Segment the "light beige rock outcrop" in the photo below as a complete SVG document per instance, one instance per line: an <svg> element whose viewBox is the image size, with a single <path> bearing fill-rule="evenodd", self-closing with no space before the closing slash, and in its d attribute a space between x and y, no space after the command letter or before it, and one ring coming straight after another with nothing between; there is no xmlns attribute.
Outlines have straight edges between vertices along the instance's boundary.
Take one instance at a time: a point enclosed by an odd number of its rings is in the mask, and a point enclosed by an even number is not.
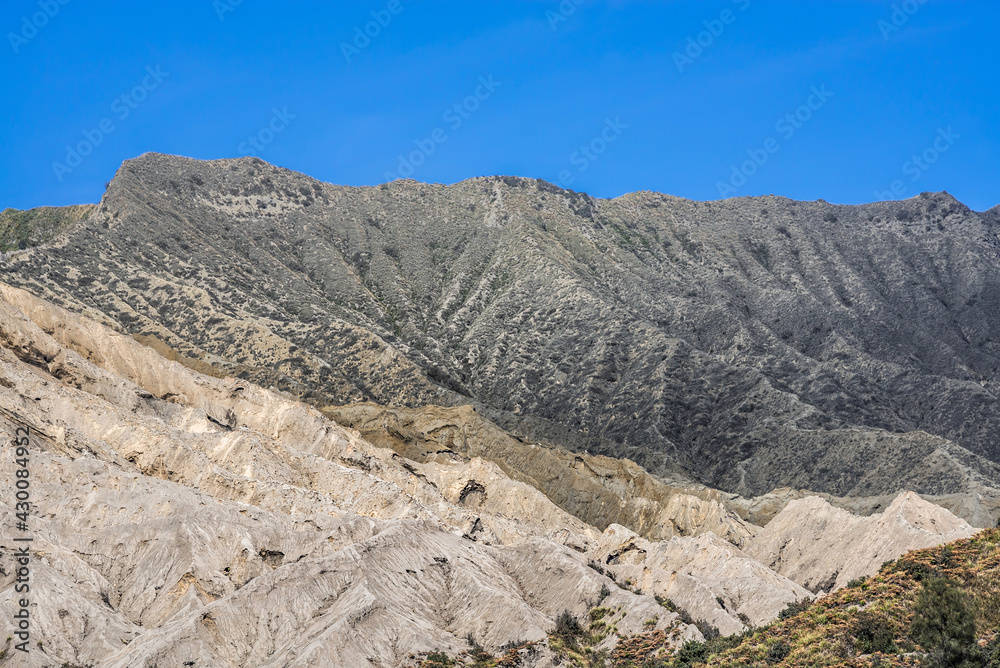
<svg viewBox="0 0 1000 668"><path fill-rule="evenodd" d="M600 565L613 573L618 582L627 582L643 591L669 599L696 619L706 621L727 635L742 631L748 622L758 626L770 621L791 602L810 597L810 593L789 579L770 570L747 556L734 546L711 533L707 533L694 537L676 537L667 541L651 542L619 525L611 525L589 554Z"/></svg>
<svg viewBox="0 0 1000 668"><path fill-rule="evenodd" d="M874 574L883 563L897 558L906 552L972 536L977 531L965 521L939 506L924 500L911 491L899 495L882 513L865 517L854 515L815 496L791 502L755 536L745 550L748 555L814 592L828 591L845 586L851 579Z"/></svg>

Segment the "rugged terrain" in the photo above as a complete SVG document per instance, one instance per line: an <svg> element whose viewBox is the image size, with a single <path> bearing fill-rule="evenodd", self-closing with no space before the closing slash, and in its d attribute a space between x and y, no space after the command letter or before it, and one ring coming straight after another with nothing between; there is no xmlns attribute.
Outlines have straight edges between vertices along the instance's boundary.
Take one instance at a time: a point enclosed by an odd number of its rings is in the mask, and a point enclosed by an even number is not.
<svg viewBox="0 0 1000 668"><path fill-rule="evenodd" d="M46 243L91 214L95 208L94 204L62 207L43 207L22 211L9 208L0 212L0 252L24 249Z"/></svg>
<svg viewBox="0 0 1000 668"><path fill-rule="evenodd" d="M582 452L629 458L663 479L757 497L782 486L840 497L890 497L905 489L932 496L963 495L952 507L981 524L1000 515L1000 408L996 392L1000 361L1000 247L996 215L974 213L947 194L927 194L907 201L848 207L767 197L699 203L645 191L602 201L540 181L502 177L473 179L449 187L404 181L369 188L336 187L253 159L204 162L149 153L123 164L94 213L52 243L15 254L3 265L5 280L213 368L287 391L319 407L369 402L397 407L474 405L478 413L524 441L542 441Z"/></svg>
<svg viewBox="0 0 1000 668"><path fill-rule="evenodd" d="M631 461L571 452L558 447L520 440L480 415L470 406L450 408L427 406L415 408L386 407L373 404L356 404L342 407L325 407L322 412L339 423L359 430L366 440L391 449L408 458L419 461L450 461L454 456L479 457L497 464L511 477L531 485L569 513L602 530L615 523L624 525L648 538L657 539L710 532L738 546L746 545L757 528L727 506L743 509L735 500L714 490L694 485L670 485L656 478Z"/></svg>
<svg viewBox="0 0 1000 668"><path fill-rule="evenodd" d="M585 551L601 534L556 507L537 490L507 478L496 466L478 459L423 466L368 443L295 400L242 381L202 376L134 341L7 286L0 286L0 409L8 443L17 425L31 430L33 646L26 665L150 666L155 665L251 666L400 665L413 651L468 648L467 636L493 650L513 641L543 641L562 609L581 615L597 600L623 607L620 633L639 632L649 618L658 628L678 627L678 640L699 636L649 597L625 591L590 566ZM0 497L3 606L13 615L15 573L5 558L15 549L14 487L6 484ZM13 481L16 466L13 448L5 442L0 476ZM23 658L10 639L3 649L9 661ZM0 630L11 636L9 614Z"/></svg>
<svg viewBox="0 0 1000 668"><path fill-rule="evenodd" d="M591 609L591 628L556 637L570 660L583 659L575 665L596 665L611 668L665 668L775 666L790 668L823 668L828 667L871 668L934 666L996 667L1000 659L1000 530L986 530L974 537L939 547L917 551L883 565L873 577L859 578L830 596L784 609L780 619L742 633L711 638L706 642L690 640L677 652L665 651L671 635L653 629L623 639L610 654L594 648L594 628L601 628L608 611L604 606ZM512 666L506 655L497 662L482 659L478 666ZM451 664L433 660L420 663L421 668L442 668Z"/></svg>
<svg viewBox="0 0 1000 668"><path fill-rule="evenodd" d="M608 620L592 628L590 652L609 655L646 633L656 633L663 655L715 628L732 633L769 621L786 605L810 596L805 589L696 523L718 527L720 515L691 516L686 506L652 502L659 520L681 535L651 542L614 523L602 532L564 511L539 491L482 458L458 454L415 461L369 442L292 397L242 380L204 375L121 333L0 283L0 423L5 433L0 479L17 480L13 430L30 429L31 653L19 652L10 620L15 611L17 570L9 559L25 532L15 524L14 485L0 487L0 634L9 638L0 650L3 665L122 667L166 665L241 666L407 665L430 653L513 652L525 667L555 665L568 650L558 634L560 614L583 620L598 607ZM919 537L934 544L971 527L940 508L911 495L920 512L948 518L940 534ZM892 557L906 551L915 529L905 522L893 527ZM823 549L825 532L806 537ZM751 524L735 522L751 535L763 531Z"/></svg>
<svg viewBox="0 0 1000 668"><path fill-rule="evenodd" d="M820 498L811 497L791 502L755 536L745 549L749 556L798 582L813 592L828 592L847 585L851 580L872 574L872 564L880 565L905 552L970 537L976 532L969 525L943 509L921 502L913 493L902 493L881 514L860 517L832 506Z"/></svg>
<svg viewBox="0 0 1000 668"><path fill-rule="evenodd" d="M0 426L5 434L0 479L15 481L14 430L31 429L32 653L17 652L10 622L16 603L14 486L0 484L0 638L0 666L445 666L523 666L723 663L867 664L850 622L859 581L909 551L957 540L968 565L994 544L966 540L1000 517L1000 412L996 397L1000 358L1000 213L973 213L945 193L854 208L758 197L703 204L646 192L603 201L534 180L496 176L445 186L403 181L372 188L337 187L252 159L206 162L149 154L123 164L99 205L2 212L0 221ZM892 611L894 663L905 663L922 649L906 631L921 578L897 582L886 567L876 590ZM784 618L821 595L806 632Z"/></svg>

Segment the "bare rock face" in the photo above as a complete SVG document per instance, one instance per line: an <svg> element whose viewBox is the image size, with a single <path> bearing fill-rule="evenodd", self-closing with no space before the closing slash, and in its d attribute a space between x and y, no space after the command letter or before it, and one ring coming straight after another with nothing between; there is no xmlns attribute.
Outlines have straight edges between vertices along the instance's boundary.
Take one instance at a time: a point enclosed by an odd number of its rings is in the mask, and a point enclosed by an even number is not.
<svg viewBox="0 0 1000 668"><path fill-rule="evenodd" d="M746 555L734 546L709 532L695 537L676 537L666 541L650 542L619 525L611 525L591 551L589 555L613 574L618 582L626 582L646 593L652 593L671 601L696 619L706 621L725 635L741 632L749 624L759 626L772 620L790 603L809 597L810 593L789 579L770 570Z"/></svg>
<svg viewBox="0 0 1000 668"><path fill-rule="evenodd" d="M814 592L829 591L845 586L852 579L874 574L884 562L895 559L909 551L973 536L977 530L942 507L923 500L913 492L901 493L882 513L865 517L854 515L817 497L809 497L791 502L751 540L745 551L751 557Z"/></svg>
<svg viewBox="0 0 1000 668"><path fill-rule="evenodd" d="M561 610L580 616L599 601L621 610L618 634L677 627L676 642L701 636L650 597L622 589L590 566L585 551L601 534L551 503L540 491L506 476L499 467L480 458L451 462L414 462L369 443L304 404L244 381L203 376L120 334L5 285L0 285L0 423L6 438L0 478L13 481L16 465L7 443L18 425L31 430L32 652L26 656L7 643L5 665L87 665L122 668L145 665L256 666L403 665L414 652L466 650L470 635L490 651L514 641L542 641L536 659L546 662L545 640ZM16 545L13 487L5 484L0 492L0 551L6 556ZM15 572L0 569L0 635L12 635ZM602 646L613 647L619 636L610 633Z"/></svg>
<svg viewBox="0 0 1000 668"><path fill-rule="evenodd" d="M540 181L503 177L479 178L448 186L402 181L371 188L337 187L252 159L207 162L150 154L125 162L92 215L51 243L16 253L0 265L7 281L128 333L161 342L185 357L268 387L278 387L318 407L371 401L385 405L473 405L485 417L518 437L631 460L658 477L684 479L751 498L785 486L842 497L881 497L909 489L928 496L979 498L978 509L960 501L948 506L962 512L1000 512L1000 340L1000 242L997 215L972 212L946 193L854 207L763 197L699 203L647 191L602 201Z"/></svg>
<svg viewBox="0 0 1000 668"><path fill-rule="evenodd" d="M632 461L572 452L555 445L519 440L478 413L470 406L455 407L425 406L414 408L381 406L369 403L324 408L322 412L339 423L358 429L366 440L394 450L407 458L419 461L451 462L462 457L480 457L495 463L513 478L526 482L568 512L601 530L612 524L622 524L652 540L711 532L740 547L750 540L757 528L726 507L720 492L689 484L669 484L653 476Z"/></svg>
<svg viewBox="0 0 1000 668"><path fill-rule="evenodd" d="M754 497L742 497L730 494L722 494L719 499L726 507L752 525L763 526L767 524L791 502L811 497L821 498L835 507L848 511L852 514L866 516L882 512L898 497L898 493L872 496L839 496L789 488L778 488L766 494ZM990 496L989 489L979 481L973 481L971 488L974 493L934 494L919 494L920 498L946 509L956 516L965 520L974 527L983 528L992 527L995 523L994 516L1000 514L1000 498ZM985 494L978 493L974 490L982 490Z"/></svg>

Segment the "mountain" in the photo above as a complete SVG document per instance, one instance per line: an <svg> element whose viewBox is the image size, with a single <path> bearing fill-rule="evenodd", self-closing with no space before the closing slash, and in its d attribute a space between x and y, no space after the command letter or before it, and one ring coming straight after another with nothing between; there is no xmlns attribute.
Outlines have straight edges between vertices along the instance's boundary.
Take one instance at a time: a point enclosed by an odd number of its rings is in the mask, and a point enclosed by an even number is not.
<svg viewBox="0 0 1000 668"><path fill-rule="evenodd" d="M924 575L961 576L983 612L978 641L988 647L996 626L987 606L993 533L972 528L995 523L1000 497L995 423L997 210L977 215L944 194L858 208L760 198L700 204L647 192L601 201L541 182L500 176L445 186L400 182L373 188L337 188L253 159L206 162L149 154L123 164L99 205L0 213L7 251L0 256L0 424L7 442L29 429L28 463L4 456L0 476L12 480L30 465L32 510L20 520L14 486L0 487L0 554L14 553L28 523L30 534L32 652L17 648L18 573L0 566L0 664L21 666L419 666L687 665L912 663L929 646L909 625ZM865 630L878 622L895 634L880 658L869 656ZM847 604L870 597L887 616L872 621ZM964 539L931 559L906 551Z"/></svg>
<svg viewBox="0 0 1000 668"><path fill-rule="evenodd" d="M738 522L725 513L691 514L701 499L677 492L652 510L673 537L649 541L614 523L601 533L484 458L459 454L411 459L375 444L288 395L241 380L202 374L138 341L13 287L0 284L0 429L9 445L26 428L29 434L26 464L8 446L0 463L0 477L12 481L28 466L31 504L26 519L19 519L15 485L0 487L0 553L11 555L21 546L27 523L29 536L31 652L19 652L14 617L20 606L19 571L0 569L0 656L4 665L121 668L144 665L243 666L412 665L416 658L498 653L527 668L556 665L572 650L561 633L589 620L587 646L595 655L626 654L652 634L663 654L718 632L737 633L772 620L784 607L810 596L804 588L698 524L699 517L711 528L740 528L752 535L750 546L769 529ZM858 522L885 524L894 514L860 519L845 512L801 535L801 549L814 554L854 531ZM907 506L926 509L939 527L926 526L921 540L935 545L966 525L946 511L914 497ZM468 450L496 447L490 427L469 418ZM779 532L800 507L820 500L790 503L773 521ZM906 547L897 540L879 554L892 559ZM633 463L616 466L655 486ZM642 505L644 497L624 494L619 499ZM801 563L792 575L811 577ZM549 457L556 462L568 454L557 449ZM615 462L593 458L614 472ZM442 416L458 423L462 413Z"/></svg>
<svg viewBox="0 0 1000 668"><path fill-rule="evenodd" d="M996 211L976 214L945 193L858 207L764 197L700 203L645 191L603 201L534 180L506 177L479 178L448 186L402 181L364 189L333 186L252 158L206 162L149 153L123 164L94 213L53 242L14 254L2 265L4 280L113 327L170 348L178 355L325 407L370 402L395 407L474 405L477 413L520 439L631 460L663 479L754 497L784 486L841 497L878 497L910 489L924 495L961 495L967 517L1000 516L1000 408L997 383L1000 370L1000 244Z"/></svg>

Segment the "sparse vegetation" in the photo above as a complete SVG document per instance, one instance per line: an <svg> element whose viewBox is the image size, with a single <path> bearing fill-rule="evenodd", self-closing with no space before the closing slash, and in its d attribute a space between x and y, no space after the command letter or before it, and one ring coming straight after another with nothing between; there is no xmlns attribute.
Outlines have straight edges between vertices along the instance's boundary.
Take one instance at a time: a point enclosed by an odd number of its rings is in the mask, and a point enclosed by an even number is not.
<svg viewBox="0 0 1000 668"><path fill-rule="evenodd" d="M788 604L784 609L779 612L779 619L783 620L796 615L808 609L811 601L808 599L803 599L798 601L794 601Z"/></svg>
<svg viewBox="0 0 1000 668"><path fill-rule="evenodd" d="M948 579L936 577L926 580L916 599L911 633L914 639L928 654L925 665L935 668L945 668L953 666L972 666L976 650L976 620L968 595ZM946 549L950 552L950 545L939 552L939 556Z"/></svg>
<svg viewBox="0 0 1000 668"><path fill-rule="evenodd" d="M679 629L655 629L656 620L646 620L644 632L622 636L608 656L593 649L613 630L619 609L600 605L589 610L589 627L585 630L568 610L559 615L548 645L568 666L614 668L692 668L699 666L738 668L773 666L815 668L850 666L857 668L895 667L962 668L1000 668L1000 530L992 529L957 543L913 552L896 561L884 564L876 576L854 580L851 585L816 601L803 600L788 605L777 620L761 628L749 628L741 634L723 636L703 621L694 622L705 637L704 641L689 640L679 645ZM687 614L668 598L656 597L661 606L679 614ZM515 666L519 664L501 662L503 657L476 666ZM436 664L420 664L422 668L430 668Z"/></svg>
<svg viewBox="0 0 1000 668"><path fill-rule="evenodd" d="M21 211L14 209L6 209L0 212L0 252L5 252L22 249L46 243L91 213L96 208L92 205L81 205L64 207L44 207Z"/></svg>
<svg viewBox="0 0 1000 668"><path fill-rule="evenodd" d="M583 629L578 620L568 610L564 610L556 619L556 626L554 634L565 639L573 639L579 636L583 633Z"/></svg>

